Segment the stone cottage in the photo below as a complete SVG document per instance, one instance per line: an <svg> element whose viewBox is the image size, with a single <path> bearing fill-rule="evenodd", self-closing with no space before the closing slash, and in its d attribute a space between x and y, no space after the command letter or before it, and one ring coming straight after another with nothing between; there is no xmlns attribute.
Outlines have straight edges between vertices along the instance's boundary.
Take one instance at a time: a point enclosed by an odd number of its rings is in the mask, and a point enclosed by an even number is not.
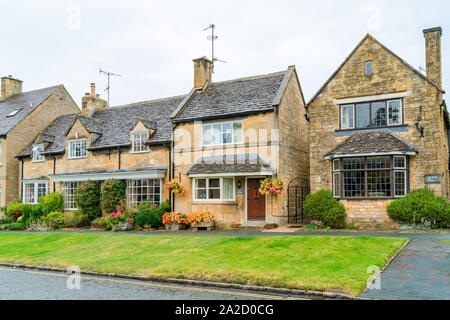
<svg viewBox="0 0 450 320"><path fill-rule="evenodd" d="M294 178L307 186L309 179L308 124L303 96L295 67L291 66L285 71L264 75L219 82L213 82L211 78L211 61L205 58L194 59L194 87L172 115L174 130L173 164L174 176L185 188L185 194L174 196L174 210L185 213L202 210L209 210L214 213L220 224L262 225L268 223L285 223L287 219L287 193L262 195L258 192L260 181L267 177L277 177L282 179L287 186Z"/></svg>
<svg viewBox="0 0 450 320"><path fill-rule="evenodd" d="M428 186L438 195L449 198L449 120L442 87L441 41L442 28L424 29L426 60L426 76L414 68L370 35L366 35L363 39L313 97L307 106L310 123L310 141L311 191L315 192L322 188L332 190L335 197L346 206L349 222L373 223L380 224L390 223L385 208L393 199L404 196L411 190Z"/></svg>
<svg viewBox="0 0 450 320"><path fill-rule="evenodd" d="M19 175L21 167L19 161L16 156L30 141L50 123L59 116L72 113L79 111L78 107L62 84L60 85L26 92L22 92L22 81L14 78L11 76L1 78L0 121L0 206L6 206L18 198L20 191ZM42 185L38 192L40 194L44 193Z"/></svg>

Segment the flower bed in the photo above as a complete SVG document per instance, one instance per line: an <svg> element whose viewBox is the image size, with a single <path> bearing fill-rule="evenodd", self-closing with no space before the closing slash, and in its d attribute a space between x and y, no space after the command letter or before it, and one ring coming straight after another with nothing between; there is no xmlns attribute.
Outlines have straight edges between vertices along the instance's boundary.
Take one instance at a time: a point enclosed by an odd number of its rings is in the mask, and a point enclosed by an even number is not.
<svg viewBox="0 0 450 320"><path fill-rule="evenodd" d="M263 195L264 195L268 193L281 194L284 190L285 189L284 182L279 178L267 178L261 181L260 180L260 184L259 193Z"/></svg>

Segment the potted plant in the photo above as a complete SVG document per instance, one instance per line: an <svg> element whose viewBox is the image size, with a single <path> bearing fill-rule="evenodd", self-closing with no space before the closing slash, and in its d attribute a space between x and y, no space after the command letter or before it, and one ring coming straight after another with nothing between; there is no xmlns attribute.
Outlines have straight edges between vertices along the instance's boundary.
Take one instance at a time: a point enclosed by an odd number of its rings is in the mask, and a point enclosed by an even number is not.
<svg viewBox="0 0 450 320"><path fill-rule="evenodd" d="M195 232L198 228L205 228L208 230L212 230L214 227L216 219L214 215L209 211L205 210L202 210L197 212L193 212L188 215L188 220Z"/></svg>
<svg viewBox="0 0 450 320"><path fill-rule="evenodd" d="M284 190L285 188L284 183L281 178L267 178L265 179L260 181L260 184L259 193L263 195L268 194L266 193L281 194Z"/></svg>
<svg viewBox="0 0 450 320"><path fill-rule="evenodd" d="M179 212L165 212L162 218L162 221L166 229L166 230L170 230L175 231L185 229L187 228L188 220L188 216Z"/></svg>
<svg viewBox="0 0 450 320"><path fill-rule="evenodd" d="M170 180L166 185L166 189L175 193L178 193L180 196L183 192L184 194L184 189L182 185L177 181L175 180Z"/></svg>

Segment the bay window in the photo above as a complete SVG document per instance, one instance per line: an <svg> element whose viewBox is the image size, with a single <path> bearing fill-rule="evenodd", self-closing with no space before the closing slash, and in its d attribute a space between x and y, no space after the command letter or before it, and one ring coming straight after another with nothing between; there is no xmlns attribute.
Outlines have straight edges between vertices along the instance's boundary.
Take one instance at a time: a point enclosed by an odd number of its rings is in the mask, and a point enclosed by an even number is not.
<svg viewBox="0 0 450 320"><path fill-rule="evenodd" d="M206 201L210 200L223 201L235 201L234 178L199 178L193 180L193 187L194 191L193 196L194 200L199 201Z"/></svg>
<svg viewBox="0 0 450 320"><path fill-rule="evenodd" d="M133 179L131 180L127 180L127 188L126 193L128 206L136 206L143 202L148 202L152 204L161 204L161 194L162 184L161 179Z"/></svg>
<svg viewBox="0 0 450 320"><path fill-rule="evenodd" d="M24 182L23 185L23 202L27 204L37 204L40 197L46 195L48 190L47 191L48 186L47 182Z"/></svg>
<svg viewBox="0 0 450 320"><path fill-rule="evenodd" d="M399 125L403 124L402 107L402 100L398 99L394 100L369 102L365 102L340 106L340 129L359 129L390 126L393 125Z"/></svg>
<svg viewBox="0 0 450 320"><path fill-rule="evenodd" d="M207 146L210 145L221 145L237 143L241 143L243 138L242 127L242 121L233 121L235 122L230 122L207 124L203 125L203 132L202 137L203 145Z"/></svg>
<svg viewBox="0 0 450 320"><path fill-rule="evenodd" d="M334 159L332 165L332 170L333 196L340 198L386 198L401 197L405 196L408 190L408 159L404 156L377 156L375 157L358 157Z"/></svg>

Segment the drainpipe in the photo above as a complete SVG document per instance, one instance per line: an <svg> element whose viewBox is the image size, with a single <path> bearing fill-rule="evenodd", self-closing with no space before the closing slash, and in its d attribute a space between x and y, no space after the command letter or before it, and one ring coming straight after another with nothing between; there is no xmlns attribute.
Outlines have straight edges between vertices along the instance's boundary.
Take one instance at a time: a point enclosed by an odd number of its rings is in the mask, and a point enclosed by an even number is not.
<svg viewBox="0 0 450 320"><path fill-rule="evenodd" d="M177 124L173 124L172 126L172 130L171 149L172 158L171 161L171 179L174 179L175 177L175 165L174 161L175 157L174 150L174 132L176 125ZM171 190L170 193L172 200L172 205L171 207L172 211L175 211L175 195Z"/></svg>
<svg viewBox="0 0 450 320"><path fill-rule="evenodd" d="M120 171L121 167L121 149L122 148L118 147L118 168Z"/></svg>
<svg viewBox="0 0 450 320"><path fill-rule="evenodd" d="M24 162L22 158L20 159L21 163L21 179L22 181L20 182L19 193L20 199L23 199L23 191L22 193L23 185L23 181L22 183L24 176Z"/></svg>
<svg viewBox="0 0 450 320"><path fill-rule="evenodd" d="M172 148L171 144L168 145L169 153L168 152L169 160L168 173L169 175L169 181L172 180ZM169 203L172 209L172 194L170 190L169 191Z"/></svg>
<svg viewBox="0 0 450 320"><path fill-rule="evenodd" d="M53 175L57 174L56 173L56 156L54 156L53 159ZM54 181L53 182L53 192L57 191L56 190L56 185Z"/></svg>

